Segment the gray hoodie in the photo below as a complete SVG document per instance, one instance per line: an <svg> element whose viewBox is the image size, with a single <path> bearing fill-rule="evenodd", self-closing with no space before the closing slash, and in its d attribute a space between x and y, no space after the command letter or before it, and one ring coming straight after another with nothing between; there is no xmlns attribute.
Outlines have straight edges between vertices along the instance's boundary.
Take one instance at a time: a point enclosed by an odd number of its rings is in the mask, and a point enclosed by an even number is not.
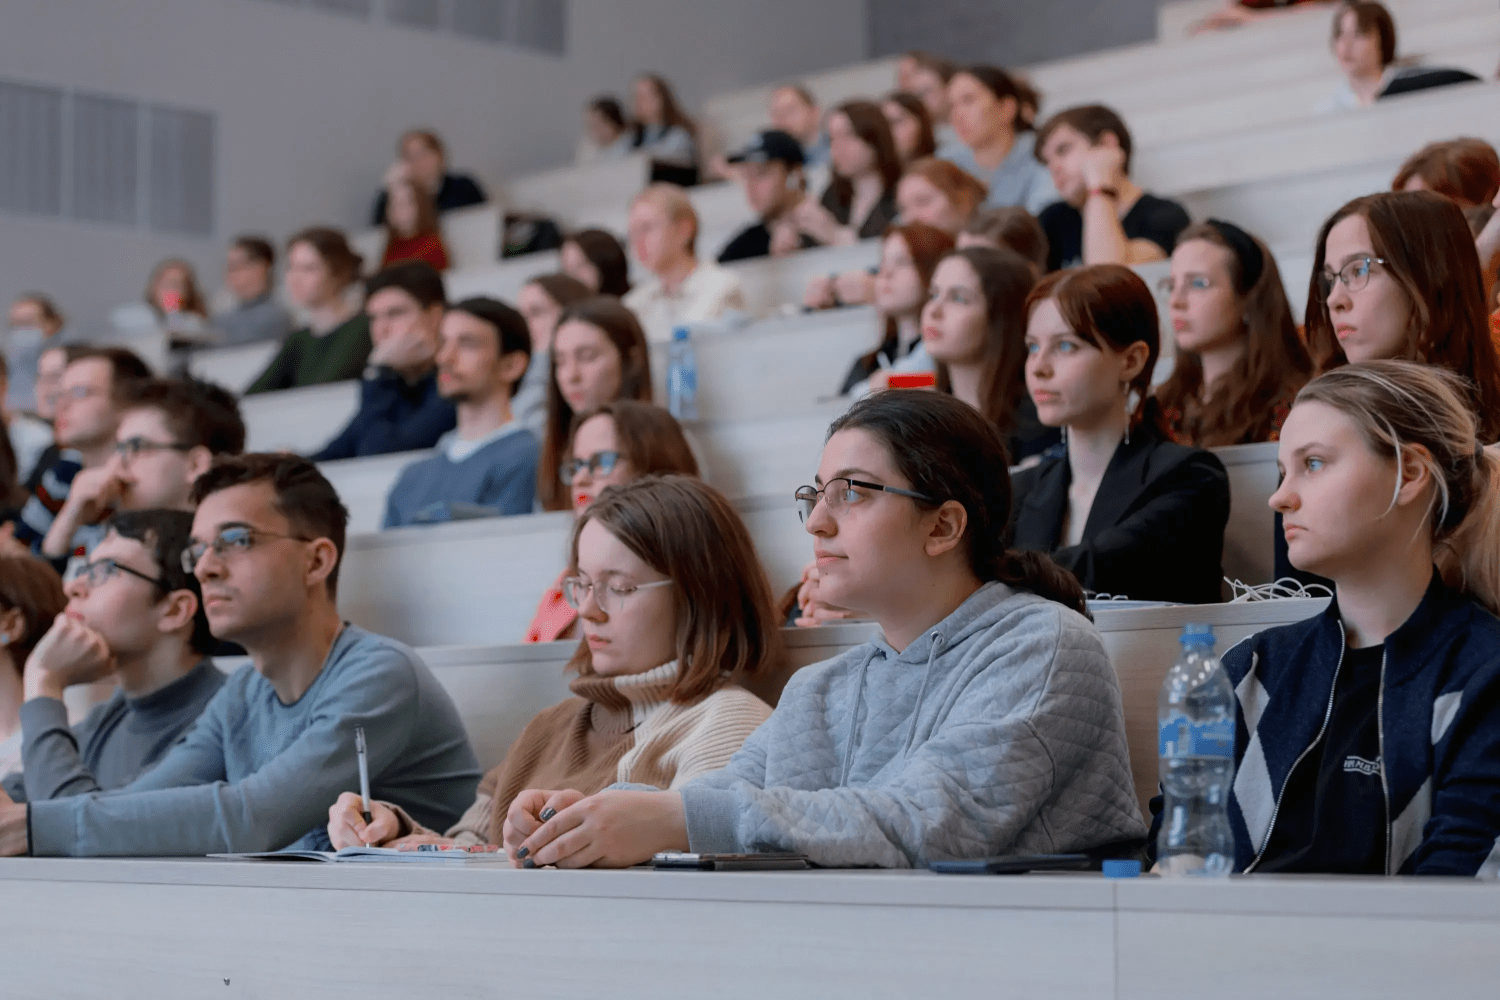
<svg viewBox="0 0 1500 1000"><path fill-rule="evenodd" d="M690 846L697 852L800 851L824 866L916 867L933 860L1078 850L1146 834L1133 787L1118 682L1096 629L1082 616L1054 602L991 582L900 653L879 638L793 674L772 716L753 733L724 769L697 778L682 788Z"/></svg>

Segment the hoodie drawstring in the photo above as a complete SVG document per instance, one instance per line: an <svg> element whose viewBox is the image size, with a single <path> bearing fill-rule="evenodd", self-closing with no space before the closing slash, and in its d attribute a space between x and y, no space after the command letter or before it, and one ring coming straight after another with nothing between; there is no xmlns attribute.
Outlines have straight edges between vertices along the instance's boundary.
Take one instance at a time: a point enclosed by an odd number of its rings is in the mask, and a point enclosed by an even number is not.
<svg viewBox="0 0 1500 1000"><path fill-rule="evenodd" d="M914 741L921 709L932 673L935 659L945 644L945 637L939 632L934 631L931 635L931 642L928 660L913 712L908 735L902 754L904 760L908 755Z"/></svg>
<svg viewBox="0 0 1500 1000"><path fill-rule="evenodd" d="M852 765L855 748L858 742L859 730L864 703L864 694L867 672L870 663L879 651L879 647L872 644L869 652L862 662L858 675L855 707L848 741L837 786L842 787L846 784Z"/></svg>

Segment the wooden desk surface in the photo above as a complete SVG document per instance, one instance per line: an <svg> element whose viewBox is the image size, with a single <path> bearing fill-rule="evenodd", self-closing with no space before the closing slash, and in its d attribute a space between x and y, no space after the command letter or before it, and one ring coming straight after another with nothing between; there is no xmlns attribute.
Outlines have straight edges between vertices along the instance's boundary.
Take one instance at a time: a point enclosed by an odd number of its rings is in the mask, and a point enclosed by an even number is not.
<svg viewBox="0 0 1500 1000"><path fill-rule="evenodd" d="M205 860L17 859L0 862L0 939L8 943L0 994L9 997L709 997L1100 997L1402 996L1495 997L1500 973L1500 887L1467 880L1255 877L1219 881L1105 880L1095 875L939 876L924 872L838 871L795 873L583 872L421 867L405 864L280 864Z"/></svg>

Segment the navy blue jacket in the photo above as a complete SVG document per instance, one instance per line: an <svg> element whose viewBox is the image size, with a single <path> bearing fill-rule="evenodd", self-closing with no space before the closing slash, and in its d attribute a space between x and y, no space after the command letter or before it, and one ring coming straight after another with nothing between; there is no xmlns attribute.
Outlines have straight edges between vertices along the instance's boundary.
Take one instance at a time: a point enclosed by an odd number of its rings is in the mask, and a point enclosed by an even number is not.
<svg viewBox="0 0 1500 1000"><path fill-rule="evenodd" d="M1410 618L1384 641L1379 720L1387 821L1385 874L1495 876L1500 866L1500 620L1469 598L1445 586L1435 573L1426 595ZM1347 643L1336 601L1320 616L1254 634L1228 651L1222 659L1237 695L1236 770L1229 811L1236 842L1236 871L1253 871L1273 826L1287 782L1296 763L1317 744L1326 722Z"/></svg>
<svg viewBox="0 0 1500 1000"><path fill-rule="evenodd" d="M360 408L349 424L311 460L318 462L432 448L443 434L456 426L456 416L453 404L439 395L435 370L415 383L410 383L389 369L381 368L376 375L362 380Z"/></svg>

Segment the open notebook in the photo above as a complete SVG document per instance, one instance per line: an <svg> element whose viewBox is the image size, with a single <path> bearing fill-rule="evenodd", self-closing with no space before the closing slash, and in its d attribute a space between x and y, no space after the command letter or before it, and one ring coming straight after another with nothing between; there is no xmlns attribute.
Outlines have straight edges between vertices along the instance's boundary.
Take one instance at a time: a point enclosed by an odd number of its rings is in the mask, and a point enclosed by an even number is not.
<svg viewBox="0 0 1500 1000"><path fill-rule="evenodd" d="M454 864L510 865L510 858L503 852L470 852L458 847L421 851L403 851L389 848L369 847L347 847L336 852L291 850L270 852L212 854L208 857L233 860L254 860L300 862L402 862Z"/></svg>

